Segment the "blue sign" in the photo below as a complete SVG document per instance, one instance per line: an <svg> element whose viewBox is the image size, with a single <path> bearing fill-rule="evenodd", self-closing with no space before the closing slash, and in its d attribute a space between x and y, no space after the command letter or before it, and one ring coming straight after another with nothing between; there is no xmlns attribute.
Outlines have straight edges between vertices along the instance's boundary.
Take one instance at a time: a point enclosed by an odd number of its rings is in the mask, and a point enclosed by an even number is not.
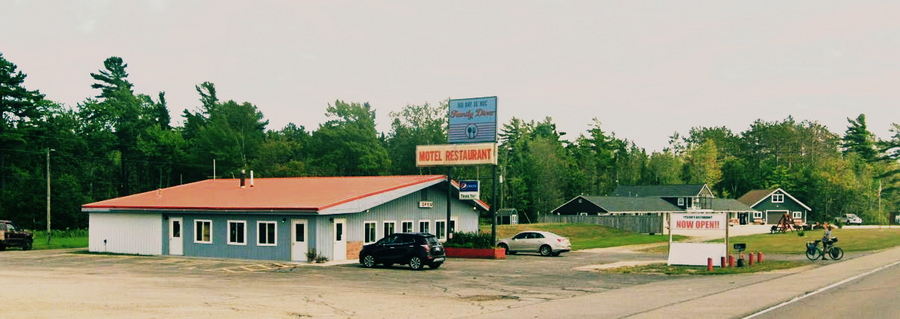
<svg viewBox="0 0 900 319"><path fill-rule="evenodd" d="M460 186L460 192L475 192L479 191L479 181L477 180L463 180L459 182Z"/></svg>
<svg viewBox="0 0 900 319"><path fill-rule="evenodd" d="M483 97L479 98L453 99L449 100L449 129L448 142L452 144L459 143L496 142L497 130L497 97Z"/></svg>

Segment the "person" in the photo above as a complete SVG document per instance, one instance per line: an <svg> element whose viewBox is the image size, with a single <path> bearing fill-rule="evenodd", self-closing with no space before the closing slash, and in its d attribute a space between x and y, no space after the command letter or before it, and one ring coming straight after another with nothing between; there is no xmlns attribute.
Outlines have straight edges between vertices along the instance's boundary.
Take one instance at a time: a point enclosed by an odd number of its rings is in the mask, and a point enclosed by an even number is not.
<svg viewBox="0 0 900 319"><path fill-rule="evenodd" d="M825 231L822 238L823 250L827 252L828 248L831 244L832 236L832 232L831 232L833 228L829 223L825 223L824 226ZM824 255L822 259L826 259Z"/></svg>

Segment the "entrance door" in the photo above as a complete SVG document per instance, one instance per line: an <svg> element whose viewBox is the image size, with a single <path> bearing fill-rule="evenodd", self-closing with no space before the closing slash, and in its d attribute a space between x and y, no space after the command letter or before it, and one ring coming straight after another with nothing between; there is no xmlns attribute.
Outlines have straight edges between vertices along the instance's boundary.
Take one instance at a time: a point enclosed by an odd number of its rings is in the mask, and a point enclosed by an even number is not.
<svg viewBox="0 0 900 319"><path fill-rule="evenodd" d="M335 218L333 224L333 260L335 261L346 260L346 219Z"/></svg>
<svg viewBox="0 0 900 319"><path fill-rule="evenodd" d="M291 256L293 261L307 261L306 254L308 250L307 221L304 219L294 219L292 222L292 231Z"/></svg>
<svg viewBox="0 0 900 319"><path fill-rule="evenodd" d="M183 255L183 237L182 233L183 227L183 221L182 217L173 217L169 219L169 255Z"/></svg>

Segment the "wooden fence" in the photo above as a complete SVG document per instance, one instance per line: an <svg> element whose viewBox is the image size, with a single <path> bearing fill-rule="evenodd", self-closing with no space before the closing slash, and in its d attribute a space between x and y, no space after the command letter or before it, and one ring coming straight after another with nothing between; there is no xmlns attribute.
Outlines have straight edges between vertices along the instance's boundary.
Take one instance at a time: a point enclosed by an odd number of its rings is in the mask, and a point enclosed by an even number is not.
<svg viewBox="0 0 900 319"><path fill-rule="evenodd" d="M555 215L541 215L539 219L541 223L569 223L592 224L597 224L613 228L640 233L652 233L661 234L663 231L663 217L659 215L644 215L640 216L628 215L600 216Z"/></svg>

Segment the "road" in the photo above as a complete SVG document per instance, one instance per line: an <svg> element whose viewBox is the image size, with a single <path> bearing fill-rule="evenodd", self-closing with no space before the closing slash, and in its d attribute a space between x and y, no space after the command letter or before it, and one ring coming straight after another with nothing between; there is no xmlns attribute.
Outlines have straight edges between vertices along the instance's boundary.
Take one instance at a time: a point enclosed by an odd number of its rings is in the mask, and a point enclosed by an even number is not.
<svg viewBox="0 0 900 319"><path fill-rule="evenodd" d="M833 318L897 318L900 314L900 265L895 265L865 277L855 280L774 310L756 318L814 318L818 319Z"/></svg>

